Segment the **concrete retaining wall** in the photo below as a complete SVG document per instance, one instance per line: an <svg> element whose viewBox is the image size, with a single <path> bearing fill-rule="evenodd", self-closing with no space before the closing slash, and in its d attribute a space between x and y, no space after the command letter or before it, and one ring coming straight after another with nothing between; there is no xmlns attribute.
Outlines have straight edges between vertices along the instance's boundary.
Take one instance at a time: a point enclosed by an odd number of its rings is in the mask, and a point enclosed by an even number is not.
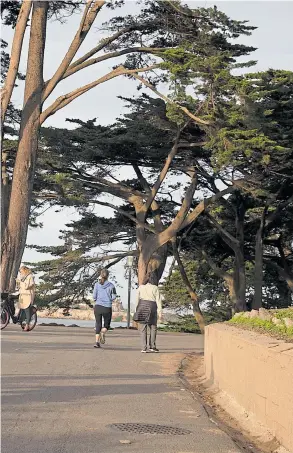
<svg viewBox="0 0 293 453"><path fill-rule="evenodd" d="M293 343L287 343L268 337L239 329L223 324L214 324L206 327L205 342L205 374L209 382L232 398L246 411L253 414L257 420L269 429L276 438L286 449L293 452Z"/></svg>

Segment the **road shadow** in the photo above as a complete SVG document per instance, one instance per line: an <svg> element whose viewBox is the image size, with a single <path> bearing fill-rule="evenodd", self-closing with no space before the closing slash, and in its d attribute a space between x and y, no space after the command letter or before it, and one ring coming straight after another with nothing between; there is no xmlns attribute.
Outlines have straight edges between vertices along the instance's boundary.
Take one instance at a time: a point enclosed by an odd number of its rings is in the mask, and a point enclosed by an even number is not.
<svg viewBox="0 0 293 453"><path fill-rule="evenodd" d="M11 406L36 403L67 403L82 400L82 401L94 398L99 402L99 398L107 396L130 395L159 394L166 393L173 391L165 384L137 384L133 382L126 384L117 383L116 385L110 384L95 385L92 383L89 385L66 385L68 379L64 376L64 385L48 385L42 386L34 384L34 377L32 377L31 384L34 386L30 388L26 385L24 389L21 386L8 388L2 385L2 409L5 410L6 404L11 411Z"/></svg>

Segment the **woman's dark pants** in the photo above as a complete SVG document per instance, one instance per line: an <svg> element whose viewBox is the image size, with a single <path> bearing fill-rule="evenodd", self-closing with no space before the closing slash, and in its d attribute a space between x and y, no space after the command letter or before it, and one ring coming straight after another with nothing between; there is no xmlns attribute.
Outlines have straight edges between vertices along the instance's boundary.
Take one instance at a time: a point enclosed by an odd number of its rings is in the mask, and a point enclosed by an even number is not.
<svg viewBox="0 0 293 453"><path fill-rule="evenodd" d="M100 334L102 327L102 322L103 320L104 327L108 330L110 327L112 315L112 308L110 307L106 307L99 305L95 305L94 310L95 317L96 321L96 335Z"/></svg>

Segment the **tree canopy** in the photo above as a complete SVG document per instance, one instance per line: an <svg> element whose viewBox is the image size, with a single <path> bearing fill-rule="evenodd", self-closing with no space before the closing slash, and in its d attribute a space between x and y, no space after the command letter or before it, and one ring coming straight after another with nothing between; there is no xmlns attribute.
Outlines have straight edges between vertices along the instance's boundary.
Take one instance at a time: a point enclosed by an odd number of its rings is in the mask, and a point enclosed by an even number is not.
<svg viewBox="0 0 293 453"><path fill-rule="evenodd" d="M80 219L70 223L62 233L64 247L37 247L38 251L52 252L53 259L36 264L35 270L43 273L40 289L46 300L60 303L86 297L100 266L110 266L130 254L135 255L139 284L147 273L155 273L158 282L165 267L167 258L174 255L178 264L164 289L170 304L178 297L171 293L180 273L186 288L179 298L183 305L187 304L186 289L191 299L196 318L201 324L200 301L210 300L215 306L229 295L232 309L240 311L272 303L291 303L288 291L293 289L292 218L293 183L292 178L292 99L293 75L291 71L271 69L258 73L242 73L256 63L248 57L255 49L240 43L242 36L251 34L254 28L245 21L232 20L216 8L189 8L176 1L148 1L142 3L139 14L115 16L103 26L105 37L90 51L78 59L74 57L103 5L117 9L119 2L56 2L49 2L48 18L66 8L81 7L84 15L79 30L57 72L42 86L38 117L41 126L48 117L87 91L113 78L123 76L132 78L148 91L140 95L122 99L128 107L127 113L108 126L102 126L94 119L83 121L74 118L67 120L76 127L72 130L42 127L35 137L36 168L28 180L26 207L32 206L30 222L36 225L39 212L49 206L75 206ZM104 76L57 99L43 111L42 103L54 90L60 81L85 68L116 57L123 57L120 63ZM24 127L24 113L19 121L19 113L10 106L6 113L5 127L10 134L4 142L6 148L5 177L9 184L15 180L20 160L17 121ZM2 2L6 23L18 27L14 17L26 8L23 3ZM114 214L110 219L99 215L98 206L109 207ZM4 213L12 209L12 199L8 189ZM279 298L263 297L264 289L269 294L278 291ZM7 68L10 59L3 53L3 66ZM7 262L11 262L5 247Z"/></svg>

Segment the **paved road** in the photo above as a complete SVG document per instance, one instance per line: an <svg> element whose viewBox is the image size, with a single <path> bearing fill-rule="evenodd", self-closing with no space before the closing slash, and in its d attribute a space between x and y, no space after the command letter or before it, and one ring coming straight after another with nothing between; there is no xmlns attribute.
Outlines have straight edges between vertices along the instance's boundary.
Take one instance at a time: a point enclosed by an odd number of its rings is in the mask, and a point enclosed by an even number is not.
<svg viewBox="0 0 293 453"><path fill-rule="evenodd" d="M158 341L161 354L140 354L139 342L136 331L115 330L109 333L105 347L99 351L93 348L94 332L90 329L54 327L38 327L31 333L22 332L18 326L8 326L2 333L2 453L9 453L191 453L240 453L233 442L209 420L204 410L181 385L176 376L176 370L180 361L188 351L202 352L203 337L184 334L160 334ZM107 425L114 423L148 423L165 425L190 430L191 434L182 435L150 434L136 434L114 430ZM120 441L131 441L127 445Z"/></svg>

